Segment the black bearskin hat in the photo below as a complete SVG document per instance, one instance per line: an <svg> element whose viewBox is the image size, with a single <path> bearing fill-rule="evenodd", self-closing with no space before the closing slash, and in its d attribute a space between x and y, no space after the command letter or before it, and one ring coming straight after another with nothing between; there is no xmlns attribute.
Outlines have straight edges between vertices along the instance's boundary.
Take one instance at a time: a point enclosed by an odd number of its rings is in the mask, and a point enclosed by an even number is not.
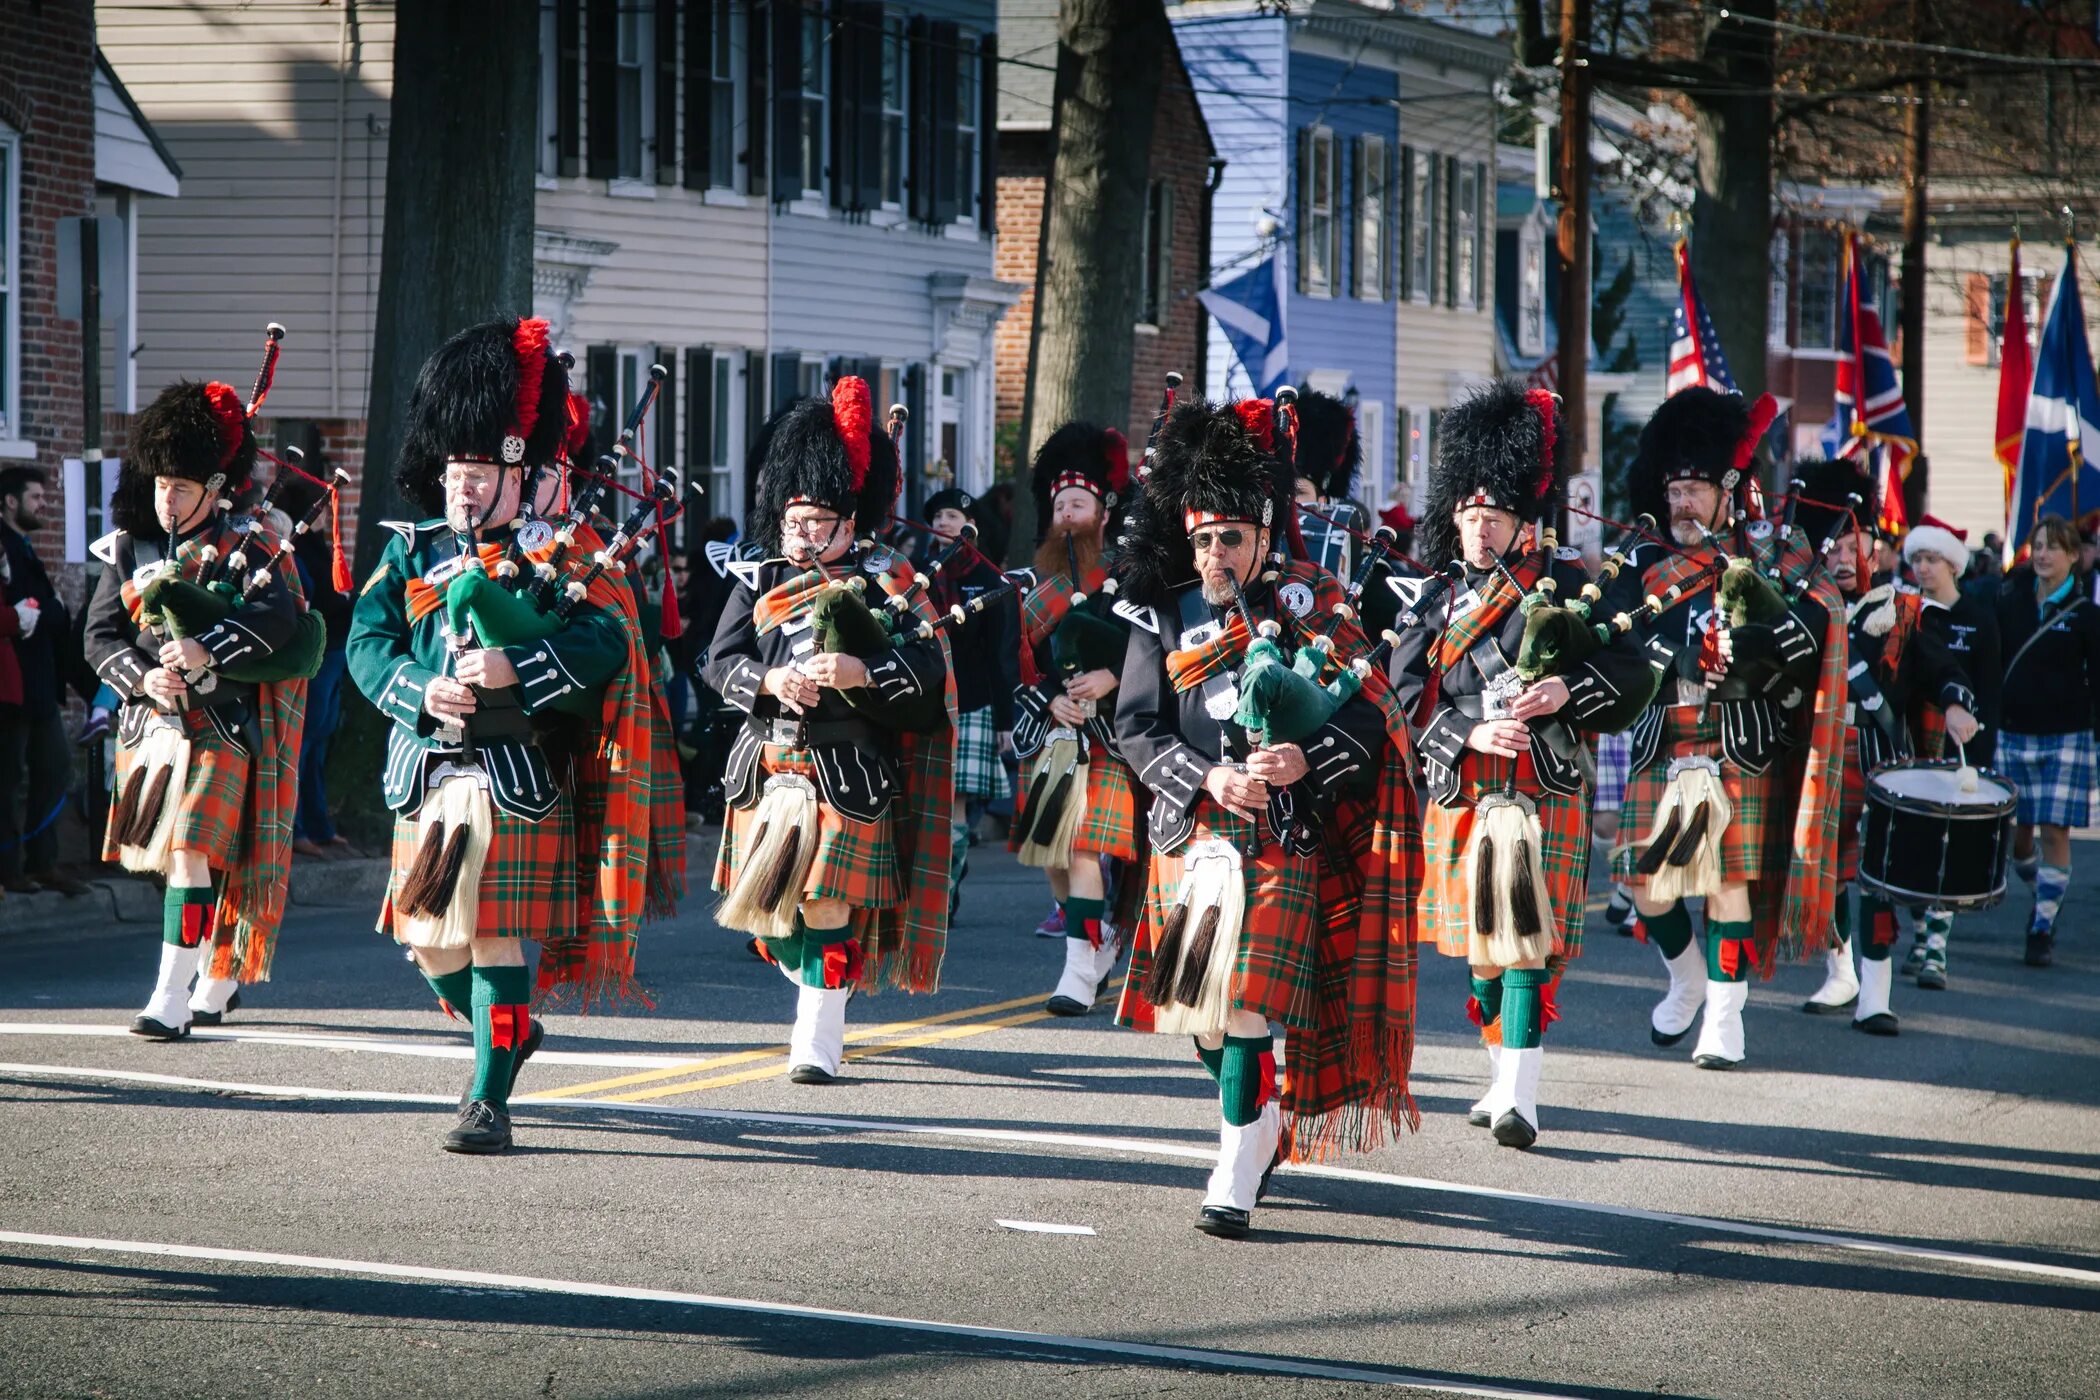
<svg viewBox="0 0 2100 1400"><path fill-rule="evenodd" d="M546 321L535 318L490 321L459 331L438 348L422 366L409 402L395 482L405 497L430 515L443 510L442 478L446 460L467 459L519 466L528 471L554 463L568 442L570 426L568 369L550 346Z"/></svg>
<svg viewBox="0 0 2100 1400"><path fill-rule="evenodd" d="M258 445L241 393L226 383L183 380L170 385L138 414L111 504L111 522L123 529L157 534L160 528L154 514L152 481L155 477L172 476L210 486L217 476L215 495L229 501L246 485L256 460Z"/></svg>
<svg viewBox="0 0 2100 1400"><path fill-rule="evenodd" d="M1145 477L1121 543L1125 594L1146 605L1165 606L1174 590L1195 576L1195 559L1187 536L1193 525L1207 519L1237 521L1272 527L1293 515L1287 507L1279 511L1277 464L1246 430L1240 405L1213 406L1196 399L1177 403L1160 435L1150 473Z"/></svg>
<svg viewBox="0 0 2100 1400"><path fill-rule="evenodd" d="M1753 405L1739 394L1726 393L1703 386L1689 386L1661 402L1643 429L1630 472L1630 501L1635 512L1668 521L1666 488L1671 481L1692 479L1710 482L1740 504L1752 469L1755 450L1776 413L1776 403L1765 394Z"/></svg>
<svg viewBox="0 0 2100 1400"><path fill-rule="evenodd" d="M1565 485L1566 432L1557 397L1542 389L1527 390L1515 380L1498 379L1480 388L1442 415L1437 460L1433 465L1417 537L1419 558L1435 569L1461 556L1454 513L1468 504L1486 504L1510 512L1524 523L1550 519L1562 501Z"/></svg>
<svg viewBox="0 0 2100 1400"><path fill-rule="evenodd" d="M1310 558L1299 527L1294 462L1297 444L1294 434L1284 428L1278 399L1248 399L1231 402L1226 408L1237 415L1251 442L1268 459L1278 527L1271 543L1271 553L1302 561ZM1278 396L1296 394L1286 386Z"/></svg>
<svg viewBox="0 0 2100 1400"><path fill-rule="evenodd" d="M767 421L752 452L759 466L751 534L768 554L780 553L782 520L789 505L800 503L820 504L852 518L857 538L872 538L885 528L895 507L901 480L895 444L874 417L868 385L857 376L842 376L835 382L830 399L798 398Z"/></svg>
<svg viewBox="0 0 2100 1400"><path fill-rule="evenodd" d="M1302 389L1297 400L1296 475L1312 481L1319 493L1333 501L1353 498L1363 454L1353 412L1342 400L1321 392Z"/></svg>
<svg viewBox="0 0 2100 1400"><path fill-rule="evenodd" d="M1794 520L1813 548L1820 548L1827 539L1842 537L1852 527L1838 523L1846 514L1850 496L1857 495L1860 503L1849 512L1858 529L1872 531L1879 516L1879 486L1871 469L1863 463L1849 458L1807 460L1796 464L1791 477L1800 483Z"/></svg>
<svg viewBox="0 0 2100 1400"><path fill-rule="evenodd" d="M1079 486L1092 492L1101 503L1104 520L1114 520L1119 509L1129 506L1132 493L1128 442L1120 431L1076 420L1059 427L1042 445L1032 466L1031 485L1036 504L1038 544L1047 537L1055 496L1063 489Z"/></svg>

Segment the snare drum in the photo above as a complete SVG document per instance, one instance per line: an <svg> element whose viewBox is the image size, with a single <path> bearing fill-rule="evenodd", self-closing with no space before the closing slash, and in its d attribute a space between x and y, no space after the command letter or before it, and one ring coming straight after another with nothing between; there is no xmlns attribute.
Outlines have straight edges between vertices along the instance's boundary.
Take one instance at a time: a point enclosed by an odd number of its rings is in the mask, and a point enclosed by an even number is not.
<svg viewBox="0 0 2100 1400"><path fill-rule="evenodd" d="M1976 910L1992 907L2004 897L2017 790L1990 770L1977 769L1975 789L1963 792L1959 762L1918 760L1885 765L1867 776L1858 879L1863 887L1905 906Z"/></svg>

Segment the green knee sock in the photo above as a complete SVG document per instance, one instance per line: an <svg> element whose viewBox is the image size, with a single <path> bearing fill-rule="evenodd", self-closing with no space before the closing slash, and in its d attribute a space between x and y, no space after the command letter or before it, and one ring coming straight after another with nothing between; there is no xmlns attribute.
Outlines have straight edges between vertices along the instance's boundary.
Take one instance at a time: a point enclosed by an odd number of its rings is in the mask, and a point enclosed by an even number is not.
<svg viewBox="0 0 2100 1400"><path fill-rule="evenodd" d="M184 887L170 883L166 889L164 897L164 943L184 947L198 947L209 941L212 935L215 898L212 886Z"/></svg>
<svg viewBox="0 0 2100 1400"><path fill-rule="evenodd" d="M1478 1024L1483 1031L1497 1022L1503 1014L1504 1000L1504 983L1502 978L1484 978L1472 974L1470 981L1473 1002Z"/></svg>
<svg viewBox="0 0 2100 1400"><path fill-rule="evenodd" d="M1194 1042L1197 1056L1199 1060L1215 1082L1221 1080L1222 1061L1224 1052L1222 1045L1217 1048L1207 1048L1199 1039Z"/></svg>
<svg viewBox="0 0 2100 1400"><path fill-rule="evenodd" d="M1899 936L1898 920L1893 905L1884 898L1860 892L1860 923L1863 936L1858 943L1859 956L1866 961L1884 961L1889 959Z"/></svg>
<svg viewBox="0 0 2100 1400"><path fill-rule="evenodd" d="M1222 1114L1226 1123L1233 1126L1245 1126L1254 1122L1274 1090L1275 1061L1272 1035L1264 1034L1257 1037L1226 1037L1221 1052L1219 1082Z"/></svg>
<svg viewBox="0 0 2100 1400"><path fill-rule="evenodd" d="M476 1061L470 1098L506 1105L514 1068L530 1029L529 1007L530 979L524 966L472 967L471 971L474 1038Z"/></svg>
<svg viewBox="0 0 2100 1400"><path fill-rule="evenodd" d="M1752 939L1753 927L1750 921L1708 921L1706 951L1709 980L1740 983L1749 981L1750 970L1755 966L1755 954Z"/></svg>
<svg viewBox="0 0 2100 1400"><path fill-rule="evenodd" d="M798 911L794 920L795 934L787 942L793 945L793 954L775 947L784 965L801 985L822 989L835 989L856 985L864 962L861 945L853 933L851 922L837 927L810 926Z"/></svg>
<svg viewBox="0 0 2100 1400"><path fill-rule="evenodd" d="M473 980L471 968L462 967L451 972L440 974L423 971L426 982L440 1001L441 1008L447 1015L471 1019L473 1008Z"/></svg>
<svg viewBox="0 0 2100 1400"><path fill-rule="evenodd" d="M1667 959L1673 960L1682 954L1691 943L1693 932L1689 913L1681 899L1662 913L1654 915L1642 915L1642 922L1650 939Z"/></svg>
<svg viewBox="0 0 2100 1400"><path fill-rule="evenodd" d="M1504 972L1501 980L1505 986L1502 995L1502 1045L1505 1050L1523 1050L1539 1047L1543 1028L1544 990L1550 979L1550 973L1544 969L1513 968Z"/></svg>
<svg viewBox="0 0 2100 1400"><path fill-rule="evenodd" d="M1100 924L1106 905L1103 899L1081 897L1076 895L1064 900L1066 937L1086 940L1091 945L1097 945L1101 933Z"/></svg>

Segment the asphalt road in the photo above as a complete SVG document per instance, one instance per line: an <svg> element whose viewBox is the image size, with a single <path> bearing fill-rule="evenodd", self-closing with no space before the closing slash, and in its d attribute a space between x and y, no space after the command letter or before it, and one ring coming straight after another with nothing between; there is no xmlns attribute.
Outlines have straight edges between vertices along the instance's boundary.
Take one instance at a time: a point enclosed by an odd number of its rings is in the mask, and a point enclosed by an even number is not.
<svg viewBox="0 0 2100 1400"><path fill-rule="evenodd" d="M783 1053L791 989L706 919L704 897L643 944L655 1010L551 1019L547 1049L524 1074L513 1155L473 1160L439 1152L470 1052L362 908L294 912L275 971L222 1033L156 1046L121 1033L153 976L157 929L137 923L0 931L0 1395L19 1396L1324 1395L1382 1382L1406 1393L1755 1396L2097 1395L2100 1382L2100 1076L2094 1073L2100 899L2074 887L2053 970L2020 966L2024 898L1957 924L1950 991L1897 990L1902 1037L1882 1041L1796 1010L1820 970L1791 966L1752 993L1747 1066L1718 1075L1647 1043L1646 1014L1663 980L1655 953L1593 922L1548 1039L1539 1146L1505 1150L1462 1119L1484 1073L1456 963L1425 957L1415 1080L1425 1124L1413 1138L1325 1167L1287 1167L1247 1242L1218 1242L1191 1229L1215 1136L1215 1096L1183 1042L1040 1015L1062 949L1028 934L1046 905L1038 875L980 848L938 996L857 999L849 1081L822 1089L788 1084Z"/></svg>

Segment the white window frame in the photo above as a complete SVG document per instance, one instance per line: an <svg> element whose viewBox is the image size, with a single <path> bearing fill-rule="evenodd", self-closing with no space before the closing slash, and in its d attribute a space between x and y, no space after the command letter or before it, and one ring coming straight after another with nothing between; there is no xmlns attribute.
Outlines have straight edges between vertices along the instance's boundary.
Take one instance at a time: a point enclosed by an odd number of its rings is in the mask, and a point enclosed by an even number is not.
<svg viewBox="0 0 2100 1400"><path fill-rule="evenodd" d="M829 107L831 96L831 65L829 50L832 39L829 20L822 9L804 9L796 49L802 66L800 92L802 127L798 139L798 179L800 187L795 197L787 202L788 212L811 217L829 218L828 172L831 164ZM816 51L813 57L806 51L812 35L816 35ZM810 141L810 123L814 122L814 150Z"/></svg>
<svg viewBox="0 0 2100 1400"><path fill-rule="evenodd" d="M537 115L539 143L535 166L536 185L542 188L554 188L560 172L558 93L558 11L554 0L541 0L539 14L540 67L538 84Z"/></svg>
<svg viewBox="0 0 2100 1400"><path fill-rule="evenodd" d="M1369 464L1368 483L1374 509L1382 508L1394 499L1397 486L1393 479L1393 458L1384 450L1385 405L1381 402L1360 399L1356 406L1356 430L1364 461Z"/></svg>
<svg viewBox="0 0 2100 1400"><path fill-rule="evenodd" d="M1330 298L1336 295L1341 272L1336 263L1335 221L1340 215L1336 156L1337 136L1332 129L1317 125L1310 128L1306 145L1306 169L1299 172L1300 181L1306 181L1304 199L1308 227L1301 231L1298 253L1305 261L1305 286L1307 295ZM1309 249L1318 249L1318 259L1308 257ZM1324 183L1325 202L1319 197Z"/></svg>
<svg viewBox="0 0 2100 1400"><path fill-rule="evenodd" d="M655 130L656 100L655 10L636 6L620 6L615 24L617 39L614 57L615 80L614 117L616 126L615 169L618 173L625 154L618 108L621 78L619 69L638 69L636 88L639 106L636 123L636 173L615 175L609 182L609 192L625 195L655 197L656 148L659 135ZM634 63L622 61L621 51L630 37Z"/></svg>
<svg viewBox="0 0 2100 1400"><path fill-rule="evenodd" d="M1788 230L1781 228L1774 230L1770 248L1770 262L1772 286L1768 312L1768 344L1782 349L1789 344L1789 314L1793 282L1790 260L1792 243Z"/></svg>
<svg viewBox="0 0 2100 1400"><path fill-rule="evenodd" d="M950 227L974 232L978 225L977 212L981 197L982 159L980 142L987 136L979 128L982 107L983 59L979 33L966 29L957 31L957 113L955 136L958 214Z"/></svg>
<svg viewBox="0 0 2100 1400"><path fill-rule="evenodd" d="M1517 299L1515 332L1518 352L1528 357L1543 354L1545 349L1545 242L1539 219L1534 218L1526 221L1520 230L1518 240Z"/></svg>
<svg viewBox="0 0 2100 1400"><path fill-rule="evenodd" d="M636 399L647 379L649 366L655 362L656 350L652 347L622 345L617 347L615 355L615 384L610 397L616 405L615 424L624 424L631 415ZM620 454L618 478L622 484L637 490L641 489L639 469L633 466L631 457ZM655 445L652 437L645 445L651 449ZM651 460L652 469L661 465Z"/></svg>
<svg viewBox="0 0 2100 1400"><path fill-rule="evenodd" d="M1415 304L1428 305L1432 300L1436 279L1437 254L1435 192L1437 185L1435 173L1442 166L1442 155L1418 146L1414 151L1407 174L1409 221L1407 255L1409 301Z"/></svg>
<svg viewBox="0 0 2100 1400"><path fill-rule="evenodd" d="M1458 162L1459 179L1452 203L1456 258L1454 273L1457 280L1457 303L1460 307L1477 310L1481 303L1481 167L1475 162L1462 159Z"/></svg>
<svg viewBox="0 0 2100 1400"><path fill-rule="evenodd" d="M0 459L35 458L36 445L23 439L20 412L20 187L21 137L12 127L0 122L0 157L4 157L4 168L0 168L0 298L5 298L0 307Z"/></svg>
<svg viewBox="0 0 2100 1400"><path fill-rule="evenodd" d="M897 198L891 199L886 178L873 222L891 224L904 222L904 192L911 186L911 162L910 94L911 90L909 20L902 11L885 9L882 14L882 34L884 91L882 95L882 157L886 162L892 154L889 147L894 132L897 187ZM894 108L891 103L889 84L893 63L896 83Z"/></svg>
<svg viewBox="0 0 2100 1400"><path fill-rule="evenodd" d="M1795 307L1795 345L1798 350L1834 352L1843 278L1843 252L1839 234L1827 229L1805 229L1802 241L1802 270L1793 292ZM1810 281L1809 253L1819 240L1825 241L1829 249L1828 316L1812 328L1802 305L1802 296L1808 290Z"/></svg>
<svg viewBox="0 0 2100 1400"><path fill-rule="evenodd" d="M932 405L933 437L931 448L935 461L946 461L953 484L973 494L979 494L984 485L977 480L981 466L973 450L973 411L974 367L968 364L950 364L934 362L929 368ZM944 430L951 422L954 427L955 452L951 457L945 453ZM948 387L948 378L955 375L955 390L951 393Z"/></svg>
<svg viewBox="0 0 2100 1400"><path fill-rule="evenodd" d="M743 481L745 395L739 381L738 370L745 356L741 351L712 350L709 365L711 410L709 454L709 502L714 513L740 520L744 517Z"/></svg>
<svg viewBox="0 0 2100 1400"><path fill-rule="evenodd" d="M741 194L748 189L747 174L737 158L739 134L745 124L745 58L748 46L748 6L729 0L717 0L715 31L711 37L710 69L707 98L710 104L709 123L709 150L702 154L707 163L707 185L710 190ZM715 160L718 146L727 154L727 181L720 179ZM729 99L726 122L717 100L726 87ZM687 160L695 159L694 153L687 152ZM684 100L695 100L689 92Z"/></svg>
<svg viewBox="0 0 2100 1400"><path fill-rule="evenodd" d="M1387 260L1390 254L1387 237L1390 194L1389 184L1390 166L1387 144L1381 135L1360 136L1360 154L1357 164L1360 183L1352 201L1358 226L1355 244L1359 250L1358 265L1352 270L1356 298L1375 301L1385 299Z"/></svg>

